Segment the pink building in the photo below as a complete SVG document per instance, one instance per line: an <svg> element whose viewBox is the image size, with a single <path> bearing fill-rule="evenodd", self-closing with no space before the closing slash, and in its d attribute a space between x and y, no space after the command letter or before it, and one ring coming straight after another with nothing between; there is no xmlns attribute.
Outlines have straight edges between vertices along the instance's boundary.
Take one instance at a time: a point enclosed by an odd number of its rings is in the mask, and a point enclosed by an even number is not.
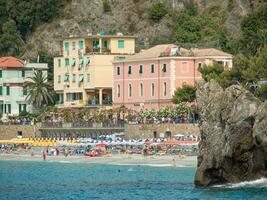
<svg viewBox="0 0 267 200"><path fill-rule="evenodd" d="M227 68L232 68L232 55L226 53L216 49L195 49L189 50L170 44L158 45L149 49L140 52L140 53L124 58L119 57L113 64L113 106L118 107L123 105L127 107L138 111L145 108L152 108L157 109L163 106L172 104L171 100L176 88L181 87L184 83L194 85L196 82L201 79L201 74L197 71L198 67L204 64L212 64L214 61L222 63Z"/></svg>

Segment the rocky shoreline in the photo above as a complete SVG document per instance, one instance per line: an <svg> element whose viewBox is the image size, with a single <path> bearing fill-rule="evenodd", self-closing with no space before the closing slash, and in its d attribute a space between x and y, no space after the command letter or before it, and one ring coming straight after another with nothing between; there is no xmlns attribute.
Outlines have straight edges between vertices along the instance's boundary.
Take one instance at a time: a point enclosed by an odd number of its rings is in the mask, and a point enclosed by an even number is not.
<svg viewBox="0 0 267 200"><path fill-rule="evenodd" d="M258 179L262 177L267 177L267 102L262 102L251 93L245 89L238 85L234 85L224 90L214 81L207 83L202 82L198 84L197 101L201 117L200 124L200 128L201 140L199 146L198 165L195 177L195 184L198 186L208 186L218 184L233 183Z"/></svg>

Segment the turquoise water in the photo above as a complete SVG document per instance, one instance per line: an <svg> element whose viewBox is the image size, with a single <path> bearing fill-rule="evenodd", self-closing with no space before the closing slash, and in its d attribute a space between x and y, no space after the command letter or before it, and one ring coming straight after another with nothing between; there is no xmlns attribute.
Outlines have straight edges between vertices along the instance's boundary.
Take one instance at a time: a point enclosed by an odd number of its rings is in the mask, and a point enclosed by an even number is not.
<svg viewBox="0 0 267 200"><path fill-rule="evenodd" d="M18 200L22 199L33 200L49 199L54 200L60 199L61 200L69 199L73 200L92 199L127 199L131 200L136 199L140 200L147 199L151 200L158 199L172 200L173 199L190 199L194 200L201 199L205 200L224 199L243 199L257 199L261 200L267 198L267 189L264 185L258 186L244 184L235 188L195 188L193 182L195 168L154 167L148 166L129 166L89 164L65 163L36 162L0 161L0 200Z"/></svg>

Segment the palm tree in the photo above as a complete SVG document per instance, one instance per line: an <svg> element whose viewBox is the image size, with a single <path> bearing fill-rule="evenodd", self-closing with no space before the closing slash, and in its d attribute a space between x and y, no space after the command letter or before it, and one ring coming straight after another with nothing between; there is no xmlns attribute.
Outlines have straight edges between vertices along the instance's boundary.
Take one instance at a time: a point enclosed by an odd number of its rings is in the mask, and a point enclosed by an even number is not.
<svg viewBox="0 0 267 200"><path fill-rule="evenodd" d="M26 98L27 102L34 105L38 108L40 108L41 107L43 103L48 104L51 102L52 103L54 103L53 94L54 94L52 85L48 82L47 81L47 76L41 71L35 71L35 72L33 77L29 77L27 81L25 82L25 86L28 94Z"/></svg>

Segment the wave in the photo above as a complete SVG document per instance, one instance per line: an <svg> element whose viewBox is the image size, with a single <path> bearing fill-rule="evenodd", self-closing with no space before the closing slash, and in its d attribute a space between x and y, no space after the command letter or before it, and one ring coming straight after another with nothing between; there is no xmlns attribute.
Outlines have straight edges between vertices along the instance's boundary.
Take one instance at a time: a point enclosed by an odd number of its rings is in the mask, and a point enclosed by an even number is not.
<svg viewBox="0 0 267 200"><path fill-rule="evenodd" d="M267 188L267 178L261 178L256 180L250 181L246 181L238 183L230 183L222 185L216 185L212 187L221 188Z"/></svg>

